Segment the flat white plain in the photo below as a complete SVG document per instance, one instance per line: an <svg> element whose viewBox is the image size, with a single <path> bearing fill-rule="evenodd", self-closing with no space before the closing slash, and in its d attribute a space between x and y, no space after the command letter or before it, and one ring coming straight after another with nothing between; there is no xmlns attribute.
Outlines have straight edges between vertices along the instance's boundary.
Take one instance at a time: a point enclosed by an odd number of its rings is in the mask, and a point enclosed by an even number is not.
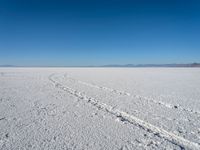
<svg viewBox="0 0 200 150"><path fill-rule="evenodd" d="M200 149L200 68L0 68L0 149L102 149Z"/></svg>

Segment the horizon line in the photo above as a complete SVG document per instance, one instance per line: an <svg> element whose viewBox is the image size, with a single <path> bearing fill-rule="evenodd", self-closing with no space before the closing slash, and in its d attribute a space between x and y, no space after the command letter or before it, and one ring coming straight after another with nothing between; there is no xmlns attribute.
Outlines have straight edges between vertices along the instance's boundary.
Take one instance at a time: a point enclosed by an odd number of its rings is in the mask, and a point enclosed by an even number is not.
<svg viewBox="0 0 200 150"><path fill-rule="evenodd" d="M200 67L200 63L199 63L193 62L195 63L172 63L152 64L154 63L148 64L115 64L99 65L68 65L70 66L66 65L26 65L28 66L22 65L0 65L0 67L71 67L69 68L74 67L82 67L80 68L89 67L100 67L98 68L105 67L131 67L129 68L134 67Z"/></svg>

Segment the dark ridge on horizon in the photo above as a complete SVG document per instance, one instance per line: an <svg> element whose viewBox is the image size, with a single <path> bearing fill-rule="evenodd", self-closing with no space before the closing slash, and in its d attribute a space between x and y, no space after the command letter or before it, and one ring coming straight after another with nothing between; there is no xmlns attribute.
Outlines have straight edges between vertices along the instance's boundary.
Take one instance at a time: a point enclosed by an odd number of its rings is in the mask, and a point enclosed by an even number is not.
<svg viewBox="0 0 200 150"><path fill-rule="evenodd" d="M44 66L46 65L42 66L43 65L39 66L25 66L9 65L0 65L0 67L109 67L107 68L112 67L121 67L130 68L135 67L135 68L139 67L137 68L142 67L200 67L200 63L191 63L183 64L179 64L173 63L175 64L129 64L121 65L117 64L103 65L96 66L94 65L78 66Z"/></svg>
<svg viewBox="0 0 200 150"><path fill-rule="evenodd" d="M18 66L12 65L0 65L0 67L16 67Z"/></svg>
<svg viewBox="0 0 200 150"><path fill-rule="evenodd" d="M133 64L119 65L115 64L111 65L105 65L101 67L200 67L200 63L189 63L187 64L135 64L137 65Z"/></svg>

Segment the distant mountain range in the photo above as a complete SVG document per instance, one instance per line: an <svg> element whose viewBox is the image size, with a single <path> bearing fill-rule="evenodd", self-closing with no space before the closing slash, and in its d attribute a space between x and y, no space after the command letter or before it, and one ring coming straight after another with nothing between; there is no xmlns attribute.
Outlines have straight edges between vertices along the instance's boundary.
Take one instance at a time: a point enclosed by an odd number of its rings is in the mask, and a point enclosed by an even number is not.
<svg viewBox="0 0 200 150"><path fill-rule="evenodd" d="M187 64L127 64L123 65L113 64L109 65L95 66L23 66L7 65L0 65L0 67L128 67L126 68L131 67L200 67L200 63L189 63Z"/></svg>
<svg viewBox="0 0 200 150"><path fill-rule="evenodd" d="M190 63L188 64L136 64L138 65L133 64L119 65L113 64L115 65L105 65L101 67L200 67L200 63Z"/></svg>
<svg viewBox="0 0 200 150"><path fill-rule="evenodd" d="M0 65L0 67L16 67L18 66L10 65Z"/></svg>

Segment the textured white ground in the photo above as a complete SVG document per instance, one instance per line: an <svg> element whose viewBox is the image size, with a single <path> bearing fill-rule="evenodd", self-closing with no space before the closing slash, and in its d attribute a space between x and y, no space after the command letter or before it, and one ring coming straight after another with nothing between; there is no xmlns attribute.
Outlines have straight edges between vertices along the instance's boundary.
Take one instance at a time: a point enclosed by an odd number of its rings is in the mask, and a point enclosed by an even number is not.
<svg viewBox="0 0 200 150"><path fill-rule="evenodd" d="M84 149L92 150L105 149L120 149L120 150L133 149L200 149L200 69L196 68L0 68L0 150L15 149Z"/></svg>

